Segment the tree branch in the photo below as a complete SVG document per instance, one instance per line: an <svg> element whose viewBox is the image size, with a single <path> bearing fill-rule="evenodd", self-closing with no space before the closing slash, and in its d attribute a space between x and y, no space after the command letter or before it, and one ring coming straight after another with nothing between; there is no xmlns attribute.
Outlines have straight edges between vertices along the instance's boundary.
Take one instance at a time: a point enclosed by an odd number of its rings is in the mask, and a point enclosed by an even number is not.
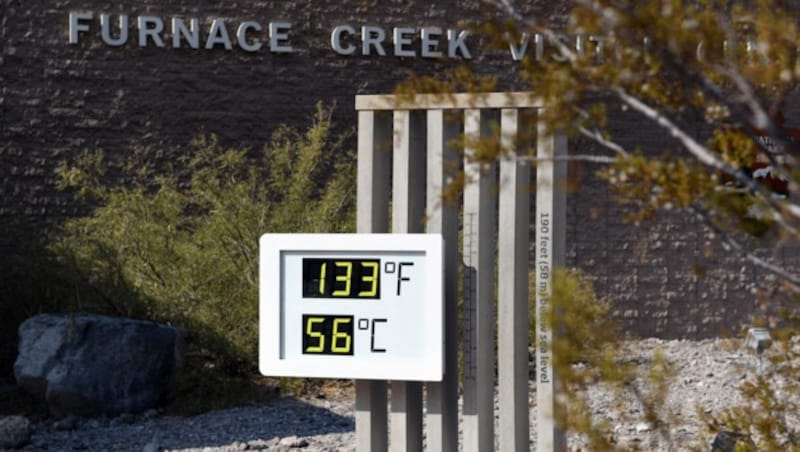
<svg viewBox="0 0 800 452"><path fill-rule="evenodd" d="M617 160L612 157L606 156L582 154L572 155L566 155L547 158L542 158L534 156L514 156L509 158L516 161L539 162L566 161L581 161L594 163L611 164Z"/></svg>
<svg viewBox="0 0 800 452"><path fill-rule="evenodd" d="M611 150L621 155L625 156L629 155L627 151L620 145L612 141L607 139L600 134L598 130L589 130L583 126L579 126L578 130L582 135Z"/></svg>
<svg viewBox="0 0 800 452"><path fill-rule="evenodd" d="M736 252L743 258L756 266L761 268L789 282L792 288L795 293L800 293L800 275L792 273L776 265L749 252L747 247L743 246L726 232L715 224L707 213L701 209L690 206L686 208L692 213L704 224L712 230L721 238L723 246L728 251L732 250Z"/></svg>
<svg viewBox="0 0 800 452"><path fill-rule="evenodd" d="M617 87L612 89L624 103L666 130L670 135L678 140L684 147L689 152L703 164L716 170L726 173L742 184L754 195L772 207L772 214L781 225L791 232L797 234L798 230L790 225L781 212L781 207L785 207L795 219L800 219L800 206L795 205L786 198L781 201L783 205L773 198L771 193L741 170L732 167L684 131L667 117L655 109L646 104L639 99L629 94L623 88Z"/></svg>

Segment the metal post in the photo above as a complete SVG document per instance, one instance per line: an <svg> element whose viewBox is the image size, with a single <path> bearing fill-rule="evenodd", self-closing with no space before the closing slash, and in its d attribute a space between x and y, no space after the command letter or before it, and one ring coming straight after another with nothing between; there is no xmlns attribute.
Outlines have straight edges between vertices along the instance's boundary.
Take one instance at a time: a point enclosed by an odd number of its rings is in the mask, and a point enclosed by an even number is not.
<svg viewBox="0 0 800 452"><path fill-rule="evenodd" d="M464 452L480 452L494 450L494 445L494 258L496 247L496 201L493 193L496 188L495 164L484 164L474 161L474 149L467 148L464 167L466 182L464 193L464 258L465 262L464 315L463 414ZM492 134L492 117L487 110L467 109L465 113L465 133L469 141Z"/></svg>
<svg viewBox="0 0 800 452"><path fill-rule="evenodd" d="M380 232L388 232L388 207L390 187L386 184L390 171L390 148L392 140L392 127L390 115L371 111L359 111L358 142L357 211L357 229L359 233ZM357 450L361 452L383 452L387 450L388 439L387 408L387 386L385 381L373 381L357 380L355 384L356 388L356 432Z"/></svg>
<svg viewBox="0 0 800 452"><path fill-rule="evenodd" d="M519 132L532 125L524 122L525 116L519 109L503 109L501 127L503 148L509 150L509 157L500 162L499 222L503 227L498 239L498 343L499 445L501 451L529 451L528 366L528 287L530 211L530 167L528 162L518 162L515 157L520 150L517 145L530 145L519 140Z"/></svg>
<svg viewBox="0 0 800 452"><path fill-rule="evenodd" d="M458 408L457 317L458 216L455 205L456 199L443 200L443 193L447 186L454 183L458 173L458 163L455 150L451 147L453 142L459 138L461 132L460 121L453 120L454 113L436 109L427 112L428 158L427 197L427 233L442 233L444 240L445 279L444 283L445 295L444 315L445 371L442 382L434 382L426 385L427 399L427 448L432 451L453 452L458 451Z"/></svg>
<svg viewBox="0 0 800 452"><path fill-rule="evenodd" d="M426 123L424 112L420 111L396 110L394 114L394 146L392 218L392 232L397 233L422 233L425 207L425 190L426 164L425 156L426 137L425 133ZM416 452L422 450L422 384L418 382L394 381L391 386L390 447L393 452Z"/></svg>
<svg viewBox="0 0 800 452"><path fill-rule="evenodd" d="M536 331L537 339L536 358L537 414L537 452L566 451L566 442L564 432L560 430L554 420L556 406L555 399L558 389L557 375L552 366L552 348L553 332L545 317L545 313L552 309L551 298L554 269L565 265L566 194L565 188L566 170L566 162L555 158L566 155L567 148L566 136L551 134L545 124L540 121L537 128L538 135L537 156L539 160L537 168L537 190L535 223L536 275Z"/></svg>

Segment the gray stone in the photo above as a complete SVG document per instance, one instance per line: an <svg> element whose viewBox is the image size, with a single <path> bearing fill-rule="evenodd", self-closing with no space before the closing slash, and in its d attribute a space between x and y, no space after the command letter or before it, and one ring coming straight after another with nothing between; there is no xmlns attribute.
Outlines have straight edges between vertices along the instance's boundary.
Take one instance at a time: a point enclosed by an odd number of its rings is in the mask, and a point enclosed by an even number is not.
<svg viewBox="0 0 800 452"><path fill-rule="evenodd" d="M288 437L280 439L279 445L284 446L290 448L304 448L308 446L309 442L304 438L299 438L296 436L292 436Z"/></svg>
<svg viewBox="0 0 800 452"><path fill-rule="evenodd" d="M53 423L53 428L58 431L69 431L74 430L80 426L80 422L77 417L72 416L68 416Z"/></svg>
<svg viewBox="0 0 800 452"><path fill-rule="evenodd" d="M275 447L279 444L281 438L274 437L273 439L267 440L260 439L248 441L247 444L248 448L257 450L262 449L266 449L270 448Z"/></svg>
<svg viewBox="0 0 800 452"><path fill-rule="evenodd" d="M142 452L158 452L161 450L159 445L155 442L151 442L147 444L142 448Z"/></svg>
<svg viewBox="0 0 800 452"><path fill-rule="evenodd" d="M30 441L31 431L30 421L26 418L21 416L0 417L0 448L18 448L24 446Z"/></svg>
<svg viewBox="0 0 800 452"><path fill-rule="evenodd" d="M59 315L41 314L26 320L19 328L19 354L14 367L15 376L19 385L31 394L45 400L52 413L60 416L67 415L90 416L101 414L114 415L140 412L154 407L160 399L165 378L172 371L175 361L176 329L148 322L94 315Z"/></svg>
<svg viewBox="0 0 800 452"><path fill-rule="evenodd" d="M745 450L755 450L755 444L749 436L749 435L737 432L725 431L717 433L711 446L711 452L733 452L740 449L740 445Z"/></svg>
<svg viewBox="0 0 800 452"><path fill-rule="evenodd" d="M115 426L129 425L134 423L137 417L129 413L124 413L111 420L110 425Z"/></svg>

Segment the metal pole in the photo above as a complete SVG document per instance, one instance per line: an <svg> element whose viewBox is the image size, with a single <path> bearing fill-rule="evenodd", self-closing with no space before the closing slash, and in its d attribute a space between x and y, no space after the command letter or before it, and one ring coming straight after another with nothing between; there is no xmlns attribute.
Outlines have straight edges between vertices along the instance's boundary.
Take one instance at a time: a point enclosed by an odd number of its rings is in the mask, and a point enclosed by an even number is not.
<svg viewBox="0 0 800 452"><path fill-rule="evenodd" d="M537 345L536 349L537 425L537 451L544 452L567 450L565 436L554 420L556 405L555 396L558 390L557 374L552 367L552 348L553 332L545 314L553 308L551 299L554 270L558 267L563 267L565 263L566 193L565 188L566 164L564 160L554 160L555 157L566 155L567 143L565 136L551 134L544 122L540 121L537 128L538 135L537 156L539 160L537 168L537 190L535 223L536 275L536 329Z"/></svg>
<svg viewBox="0 0 800 452"><path fill-rule="evenodd" d="M528 162L516 161L517 144L524 145L531 143L519 143L519 131L531 125L523 122L525 117L519 109L503 109L501 121L502 143L504 149L508 149L510 156L500 162L499 222L503 227L498 239L498 347L499 441L500 451L529 451L528 364L528 260L530 217L530 167Z"/></svg>
<svg viewBox="0 0 800 452"><path fill-rule="evenodd" d="M386 182L390 173L390 148L392 140L392 127L390 115L371 111L359 111L358 140L357 211L357 229L359 233L388 232L388 208L390 188ZM357 450L361 452L383 452L387 450L388 437L387 410L387 385L385 381L356 380L356 432Z"/></svg>
<svg viewBox="0 0 800 452"><path fill-rule="evenodd" d="M426 123L424 112L420 111L396 110L394 114L394 146L392 220L392 232L397 233L423 233L423 226L425 203L425 190L426 165L425 155L426 137L425 133ZM417 452L422 450L422 384L418 382L394 381L391 386L390 439L390 450L397 452Z"/></svg>
<svg viewBox="0 0 800 452"><path fill-rule="evenodd" d="M457 275L458 257L458 219L456 199L443 199L444 190L450 185L455 183L458 172L458 163L455 150L451 147L454 140L458 139L461 132L460 121L456 122L452 114L439 109L427 112L428 160L427 193L427 233L442 233L444 240L444 258L445 264L444 287L445 291L444 312L445 371L442 382L434 382L426 384L427 400L426 436L428 451L456 452L458 448L458 365L457 361L458 349Z"/></svg>
<svg viewBox="0 0 800 452"><path fill-rule="evenodd" d="M481 452L494 450L494 318L494 258L496 250L496 202L494 194L496 187L495 164L480 164L474 160L475 149L467 148L464 166L466 184L464 190L464 258L465 262L464 313L463 416L464 452ZM486 110L468 109L465 113L465 135L471 140L492 135L492 116Z"/></svg>

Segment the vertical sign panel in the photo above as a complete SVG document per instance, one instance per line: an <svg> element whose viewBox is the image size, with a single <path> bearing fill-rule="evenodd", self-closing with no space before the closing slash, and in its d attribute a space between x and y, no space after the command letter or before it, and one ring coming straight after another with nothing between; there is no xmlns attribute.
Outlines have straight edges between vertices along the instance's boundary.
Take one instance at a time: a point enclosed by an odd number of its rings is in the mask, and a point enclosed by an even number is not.
<svg viewBox="0 0 800 452"><path fill-rule="evenodd" d="M461 136L461 120L455 112L446 112L439 109L427 111L428 156L427 177L427 233L442 233L444 240L444 257L445 265L444 288L445 292L444 311L445 360L443 382L428 383L426 388L427 398L427 449L446 452L458 452L458 382L457 373L458 305L457 270L458 260L458 220L456 199L444 199L445 189L454 184L459 171L459 164L454 144Z"/></svg>
<svg viewBox="0 0 800 452"><path fill-rule="evenodd" d="M463 240L465 266L464 271L464 373L463 378L464 452L480 452L494 449L494 298L494 257L496 249L496 177L494 164L483 164L474 160L475 148L466 148L465 169L466 184L464 189ZM492 111L469 109L465 111L465 132L468 146L480 138L492 136Z"/></svg>
<svg viewBox="0 0 800 452"><path fill-rule="evenodd" d="M397 110L394 115L393 191L392 216L392 233L417 233L422 231L425 201L425 186L422 182L425 177L425 124L424 112L419 111ZM422 450L422 383L416 382L394 381L391 388L390 445L392 451L418 452Z"/></svg>
<svg viewBox="0 0 800 452"><path fill-rule="evenodd" d="M373 111L361 111L358 115L358 155L357 196L357 233L375 233L388 232L388 208L390 187L385 182L390 174L390 148L392 140L391 114L385 113L377 113ZM387 386L385 382L356 380L356 428L357 450L361 452L382 452L388 450Z"/></svg>
<svg viewBox="0 0 800 452"><path fill-rule="evenodd" d="M537 418L537 451L545 452L566 450L566 443L564 434L554 422L555 396L558 390L557 376L552 367L552 341L554 333L545 315L552 307L551 299L554 268L565 265L566 194L565 190L566 162L559 158L566 155L566 137L562 135L553 135L547 130L546 125L540 122L538 127L537 152L538 163L537 170L537 189L535 222L536 276L536 335L537 341L536 356Z"/></svg>
<svg viewBox="0 0 800 452"><path fill-rule="evenodd" d="M506 108L502 113L501 121L502 145L510 154L500 162L499 223L503 228L498 239L498 338L499 444L501 451L529 451L528 367L528 288L530 212L530 162L517 160L518 153L530 148L532 143L526 139L523 132L532 126L530 111Z"/></svg>

